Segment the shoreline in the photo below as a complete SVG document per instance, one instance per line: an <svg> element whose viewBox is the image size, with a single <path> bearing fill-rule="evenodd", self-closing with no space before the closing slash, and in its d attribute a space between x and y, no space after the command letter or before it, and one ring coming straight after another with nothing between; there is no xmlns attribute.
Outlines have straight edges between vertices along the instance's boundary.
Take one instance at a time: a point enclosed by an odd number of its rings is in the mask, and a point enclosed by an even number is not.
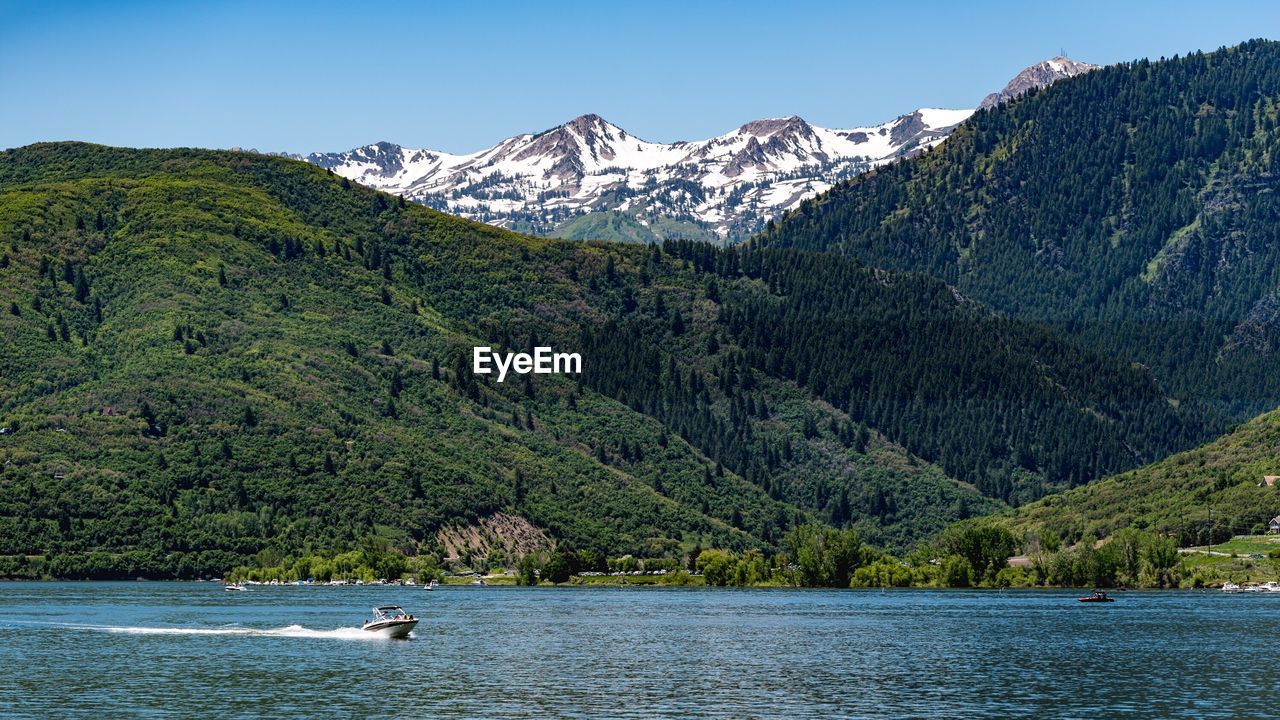
<svg viewBox="0 0 1280 720"><path fill-rule="evenodd" d="M443 582L436 589L542 589L546 590L569 589L668 589L722 591L836 591L862 593L907 592L926 591L930 592L1029 593L1045 592L1062 593L1089 593L1095 588L1059 586L963 587L926 586L887 587L813 587L771 584L724 586L708 585L704 583L666 584L653 582L647 583L570 582L557 584L519 585L513 582L490 582L483 586L457 582ZM181 579L0 579L0 585L39 584L197 584L223 585L220 581ZM396 589L422 590L422 585L371 584L359 585L350 584L332 585L325 583L297 584L293 583L271 584L264 583L252 586L248 593L260 588L333 588L377 590ZM1270 594L1256 592L1224 593L1221 583L1199 587L1141 588L1097 588L1112 593L1148 593L1209 592L1225 594L1256 595Z"/></svg>

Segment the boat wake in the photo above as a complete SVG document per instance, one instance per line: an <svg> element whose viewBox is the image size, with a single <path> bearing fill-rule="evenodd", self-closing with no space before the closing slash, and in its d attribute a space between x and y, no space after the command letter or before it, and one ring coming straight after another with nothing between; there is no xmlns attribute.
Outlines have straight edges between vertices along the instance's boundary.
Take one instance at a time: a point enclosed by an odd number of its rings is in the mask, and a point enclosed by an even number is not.
<svg viewBox="0 0 1280 720"><path fill-rule="evenodd" d="M208 635L253 636L354 640L379 640L379 636L353 627L328 630L311 629L296 624L280 628L268 629L260 629L237 627L213 628L157 627L82 625L64 626L69 629L104 632L116 634L149 635Z"/></svg>

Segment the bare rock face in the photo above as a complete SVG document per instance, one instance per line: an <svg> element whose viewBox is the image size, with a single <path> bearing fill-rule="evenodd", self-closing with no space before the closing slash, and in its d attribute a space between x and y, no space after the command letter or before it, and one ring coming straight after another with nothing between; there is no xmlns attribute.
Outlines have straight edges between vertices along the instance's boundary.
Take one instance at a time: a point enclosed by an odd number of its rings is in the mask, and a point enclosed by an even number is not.
<svg viewBox="0 0 1280 720"><path fill-rule="evenodd" d="M1280 349L1277 345L1277 338L1280 338L1280 294L1271 294L1255 302L1245 318L1232 331L1223 349L1224 356L1236 353L1246 353L1261 357L1269 357L1275 355Z"/></svg>
<svg viewBox="0 0 1280 720"><path fill-rule="evenodd" d="M928 128L924 121L920 112L916 112L901 117L893 124L890 130L891 142L897 145L904 145L914 138L925 132Z"/></svg>
<svg viewBox="0 0 1280 720"><path fill-rule="evenodd" d="M979 110L987 109L1008 100L1019 96L1031 90L1045 87L1058 80L1071 77L1098 69L1100 66L1081 62L1062 56L1057 56L1024 69L1009 82L1001 91L987 95L979 105Z"/></svg>
<svg viewBox="0 0 1280 720"><path fill-rule="evenodd" d="M477 557L486 557L494 550L500 550L509 556L516 556L553 549L555 544L544 531L522 516L496 513L468 525L450 526L438 531L436 538L444 548L446 560L456 560L467 552Z"/></svg>

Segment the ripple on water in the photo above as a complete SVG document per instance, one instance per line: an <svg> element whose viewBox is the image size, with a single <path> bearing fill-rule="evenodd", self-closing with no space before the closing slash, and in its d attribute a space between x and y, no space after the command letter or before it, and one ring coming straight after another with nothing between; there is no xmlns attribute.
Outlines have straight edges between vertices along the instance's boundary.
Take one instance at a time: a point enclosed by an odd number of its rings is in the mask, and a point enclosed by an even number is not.
<svg viewBox="0 0 1280 720"><path fill-rule="evenodd" d="M7 678L0 686L0 715L7 717L211 716L453 717L764 718L893 717L1241 717L1267 712L1280 699L1266 662L1259 662L1260 639L1275 636L1280 599L1227 597L1209 593L1124 593L1113 606L1081 607L1068 592L1012 592L445 588L430 594L408 588L263 587L230 595L213 583L59 583L0 585L0 661ZM409 643L371 638L356 627L372 604L399 603L424 618Z"/></svg>

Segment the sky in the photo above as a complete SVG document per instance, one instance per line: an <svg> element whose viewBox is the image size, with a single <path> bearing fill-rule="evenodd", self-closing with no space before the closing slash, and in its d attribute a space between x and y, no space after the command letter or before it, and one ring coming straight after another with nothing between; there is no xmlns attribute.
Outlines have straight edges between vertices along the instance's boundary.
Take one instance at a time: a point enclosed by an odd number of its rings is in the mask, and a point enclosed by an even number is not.
<svg viewBox="0 0 1280 720"><path fill-rule="evenodd" d="M516 134L550 128L583 113L594 112L645 140L668 142L717 136L753 119L797 114L820 126L843 128L878 124L919 107L972 107L1026 66L1060 53L1099 64L1209 50L1257 37L1280 38L1280 2L990 2L677 1L633 2L381 2L28 2L0 1L0 149L51 140L79 140L133 147L189 146L299 152L344 150L381 140L451 152L473 152Z"/></svg>

